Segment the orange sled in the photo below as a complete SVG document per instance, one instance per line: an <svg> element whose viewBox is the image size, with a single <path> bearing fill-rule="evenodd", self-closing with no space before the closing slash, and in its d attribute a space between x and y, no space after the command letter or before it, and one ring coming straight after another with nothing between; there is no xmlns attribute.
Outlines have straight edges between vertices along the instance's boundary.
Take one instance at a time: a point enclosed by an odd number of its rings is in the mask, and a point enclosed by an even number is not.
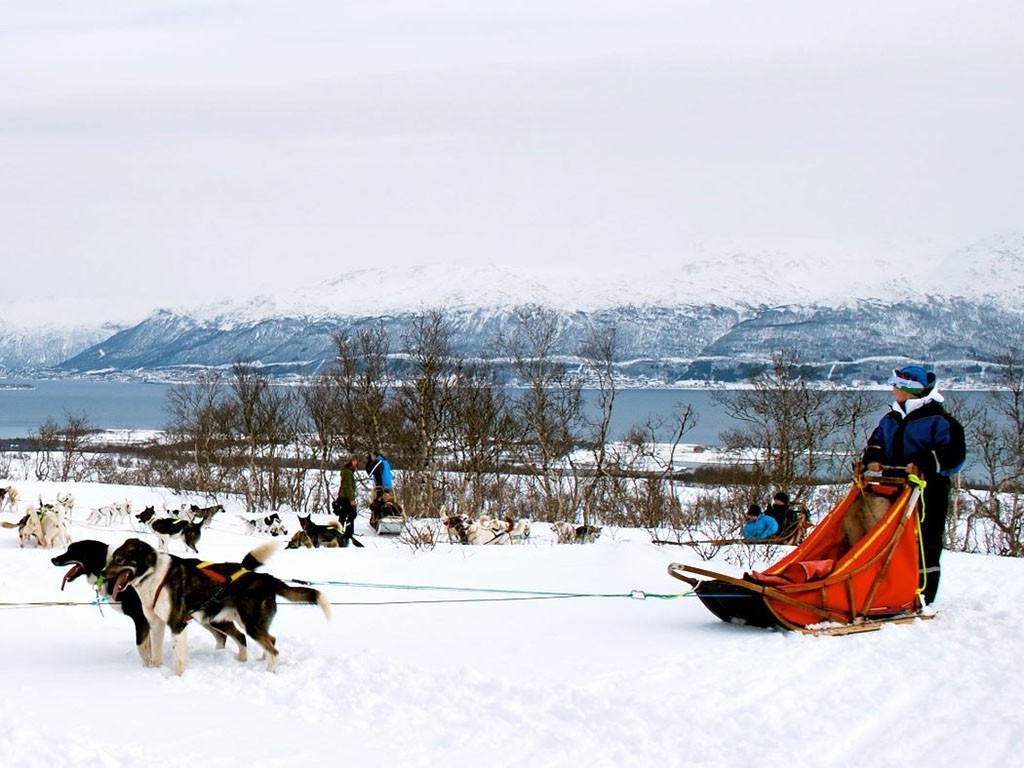
<svg viewBox="0 0 1024 768"><path fill-rule="evenodd" d="M918 510L920 487L906 478L862 479L790 554L763 572L754 572L739 578L673 562L668 567L669 574L690 584L706 607L723 621L766 627L780 627L815 633L839 634L879 628L883 624L931 617L921 613L922 605L918 595L920 564ZM877 523L850 547L842 521L865 493L886 500L882 505L890 504Z"/></svg>

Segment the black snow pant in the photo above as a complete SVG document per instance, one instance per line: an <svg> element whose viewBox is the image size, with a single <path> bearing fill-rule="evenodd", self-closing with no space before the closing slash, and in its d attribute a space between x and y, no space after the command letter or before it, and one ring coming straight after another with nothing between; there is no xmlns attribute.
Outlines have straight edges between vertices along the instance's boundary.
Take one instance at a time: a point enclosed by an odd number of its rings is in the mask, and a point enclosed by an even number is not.
<svg viewBox="0 0 1024 768"><path fill-rule="evenodd" d="M337 498L332 506L339 520L343 527L343 533L347 538L351 538L354 534L354 527L357 511L351 499L342 496Z"/></svg>
<svg viewBox="0 0 1024 768"><path fill-rule="evenodd" d="M921 581L925 585L922 596L926 604L932 604L935 600L941 575L940 560L945 538L950 492L950 479L942 476L935 476L927 479L927 484L923 494L923 518L921 528L923 559Z"/></svg>

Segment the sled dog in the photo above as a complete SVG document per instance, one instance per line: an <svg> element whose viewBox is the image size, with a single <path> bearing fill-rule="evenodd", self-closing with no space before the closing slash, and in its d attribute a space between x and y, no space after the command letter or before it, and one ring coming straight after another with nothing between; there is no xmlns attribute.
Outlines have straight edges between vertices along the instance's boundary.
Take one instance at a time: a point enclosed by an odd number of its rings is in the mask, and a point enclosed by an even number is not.
<svg viewBox="0 0 1024 768"><path fill-rule="evenodd" d="M255 572L242 563L206 563L159 552L141 539L129 539L114 551L104 573L105 578L113 580L112 595L116 600L122 589L130 585L138 592L147 618L151 624L152 657L157 664L162 657L163 627L169 627L172 639L173 672L180 675L185 671L187 659L187 625L192 618L218 626L230 635L226 627L236 621L244 627L245 633L264 649L268 671L276 670L279 653L269 629L276 612L278 595L293 602L319 605L325 616L330 617L330 604L322 593L310 587L294 587L268 574ZM239 642L239 660L245 660L245 640L243 636L235 639ZM253 552L262 552L264 547L276 548L275 542L267 542ZM253 558L260 563L266 556Z"/></svg>
<svg viewBox="0 0 1024 768"><path fill-rule="evenodd" d="M137 592L132 586L126 586L114 597L114 580L105 578L104 571L110 559L110 546L104 542L96 540L81 540L71 544L66 551L50 560L57 567L72 565L65 574L61 584L62 591L67 583L84 575L102 598L110 600L114 608L119 610L132 619L135 625L135 637L137 649L144 666L160 666L160 655L154 655L154 643L150 623ZM238 659L245 661L245 638L232 622L213 621L201 624L214 636L218 650L225 647L227 637L231 636L239 647ZM277 548L272 544L264 544L248 553L239 565L248 570L254 570L262 566Z"/></svg>
<svg viewBox="0 0 1024 768"><path fill-rule="evenodd" d="M177 517L157 518L154 506L148 506L135 517L138 521L149 526L158 537L160 551L164 553L169 552L169 546L172 539L179 538L184 542L185 546L198 554L197 546L202 532L203 522L193 522Z"/></svg>
<svg viewBox="0 0 1024 768"><path fill-rule="evenodd" d="M559 543L592 543L601 535L601 526L587 525L575 526L570 523L563 521L558 521L551 524L551 528L555 533Z"/></svg>

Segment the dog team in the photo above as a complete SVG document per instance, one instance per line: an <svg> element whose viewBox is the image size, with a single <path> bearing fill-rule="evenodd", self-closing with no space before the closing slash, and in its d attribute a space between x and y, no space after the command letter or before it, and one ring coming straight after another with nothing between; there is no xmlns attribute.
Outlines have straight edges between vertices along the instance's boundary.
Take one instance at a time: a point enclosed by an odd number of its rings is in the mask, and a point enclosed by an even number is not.
<svg viewBox="0 0 1024 768"><path fill-rule="evenodd" d="M162 664L165 628L170 630L172 643L172 671L179 675L184 672L187 662L187 628L193 620L214 636L218 649L224 648L228 637L236 643L238 661L247 661L247 635L262 648L268 671L276 670L279 657L276 640L269 630L276 613L278 596L295 603L317 604L329 620L331 613L330 604L321 591L305 586L292 586L273 576L258 571L279 547L279 542L264 542L250 552L239 562L203 562L159 551L141 539L131 538L112 550L109 544L96 540L82 540L70 544L66 552L51 559L52 564L59 567L69 566L60 588L84 575L100 594L134 621L136 650L145 666L158 667Z"/></svg>
<svg viewBox="0 0 1024 768"><path fill-rule="evenodd" d="M84 575L99 597L133 620L136 649L144 666L159 667L163 661L165 629L171 631L171 669L180 676L187 666L187 628L194 621L214 637L217 649L225 648L228 637L234 642L238 661L247 661L249 638L261 647L268 671L275 671L280 655L270 628L277 611L277 599L318 606L329 620L332 608L323 593L309 586L294 586L260 570L281 546L280 540L263 542L246 554L240 562L206 562L170 553L172 540L197 554L202 532L224 508L220 503L205 507L184 504L180 510L159 515L151 504L134 516L130 499L91 509L84 521L87 525L113 527L135 521L157 537L158 547L133 537L116 546L94 539L73 541L67 526L75 501L71 494L58 494L53 501L28 506L17 523L1 522L4 528L18 528L21 547L33 541L41 548L66 547L66 551L50 559L54 566L67 568L60 589ZM441 520L454 544L505 544L525 540L530 534L530 520L483 516L476 520L442 511ZM320 526L308 516L298 516L300 528L287 547L363 546L337 519ZM238 515L248 533L275 536L288 535L280 515L276 512L255 517ZM560 542L586 543L601 534L598 527L554 523L551 528ZM18 512L18 495L13 486L0 487L0 511Z"/></svg>

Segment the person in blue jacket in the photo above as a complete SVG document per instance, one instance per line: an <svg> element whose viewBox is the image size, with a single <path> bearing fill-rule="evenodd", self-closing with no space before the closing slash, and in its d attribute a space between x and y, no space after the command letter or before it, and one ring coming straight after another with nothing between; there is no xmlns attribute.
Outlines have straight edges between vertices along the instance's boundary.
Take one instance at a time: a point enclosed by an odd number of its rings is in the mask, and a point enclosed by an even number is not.
<svg viewBox="0 0 1024 768"><path fill-rule="evenodd" d="M365 470L372 477L374 484L374 491L372 499L369 505L370 511L370 525L377 531L381 518L392 514L399 514L400 508L395 504L394 493L394 484L391 466L388 460L378 451L371 451L368 455Z"/></svg>
<svg viewBox="0 0 1024 768"><path fill-rule="evenodd" d="M746 519L742 527L742 534L744 539L753 540L762 540L771 538L778 533L778 524L774 517L764 513L759 505L751 503L746 513Z"/></svg>
<svg viewBox="0 0 1024 768"><path fill-rule="evenodd" d="M376 495L378 498L384 493L393 493L394 487L391 465L384 455L378 451L370 451L365 470L373 478L375 487Z"/></svg>
<svg viewBox="0 0 1024 768"><path fill-rule="evenodd" d="M888 382L892 385L894 401L869 438L861 460L868 470L881 471L884 466L898 466L926 481L922 497L923 501L921 530L923 557L921 580L924 584L922 595L927 605L935 600L940 578L940 560L946 528L951 480L964 466L967 451L963 428L955 418L946 412L943 405L944 399L936 388L936 374L916 365L894 370Z"/></svg>

